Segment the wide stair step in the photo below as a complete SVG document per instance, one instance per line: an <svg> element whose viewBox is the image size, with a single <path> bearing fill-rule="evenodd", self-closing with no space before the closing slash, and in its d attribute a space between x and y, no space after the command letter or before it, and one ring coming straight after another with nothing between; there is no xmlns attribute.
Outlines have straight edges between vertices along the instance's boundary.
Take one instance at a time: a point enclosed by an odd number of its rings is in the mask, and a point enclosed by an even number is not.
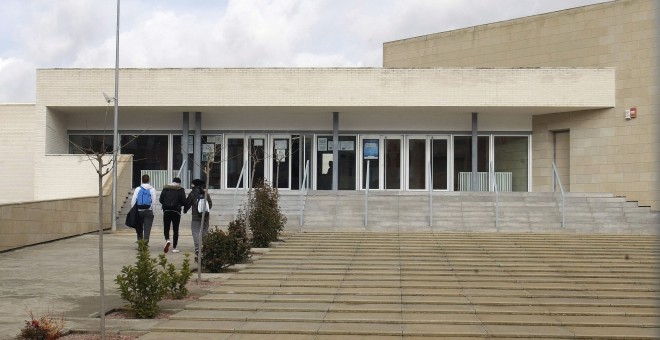
<svg viewBox="0 0 660 340"><path fill-rule="evenodd" d="M585 235L512 233L421 233L302 232L290 235L269 251L201 299L157 326L140 339L225 339L229 337L244 339L280 338L285 339L411 339L415 337L594 339L655 339L660 329L657 322L659 315L656 241L653 237L624 235Z"/></svg>

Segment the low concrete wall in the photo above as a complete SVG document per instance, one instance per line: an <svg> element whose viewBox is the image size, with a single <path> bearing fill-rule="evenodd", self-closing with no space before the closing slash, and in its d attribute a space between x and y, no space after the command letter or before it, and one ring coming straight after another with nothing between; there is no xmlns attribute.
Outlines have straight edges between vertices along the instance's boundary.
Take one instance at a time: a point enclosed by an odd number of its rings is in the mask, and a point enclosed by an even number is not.
<svg viewBox="0 0 660 340"><path fill-rule="evenodd" d="M99 211L98 196L83 197L49 200L11 203L0 205L0 252L22 247L97 231L99 227ZM132 156L124 156L119 159L118 165L119 169L117 203L120 209L126 194L131 188ZM105 182L103 188L103 229L111 229L111 214L112 204L111 191L112 175L108 174L109 178ZM117 224L124 222L119 220Z"/></svg>

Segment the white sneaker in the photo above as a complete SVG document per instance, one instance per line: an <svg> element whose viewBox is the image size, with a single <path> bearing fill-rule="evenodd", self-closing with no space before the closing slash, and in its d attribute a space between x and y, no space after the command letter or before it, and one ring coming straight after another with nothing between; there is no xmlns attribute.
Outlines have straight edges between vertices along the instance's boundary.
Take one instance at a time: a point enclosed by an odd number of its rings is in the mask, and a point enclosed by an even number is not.
<svg viewBox="0 0 660 340"><path fill-rule="evenodd" d="M167 240L165 245L164 250L163 248L164 253L168 253L171 243L169 240Z"/></svg>
<svg viewBox="0 0 660 340"><path fill-rule="evenodd" d="M175 248L171 251L174 253L178 253L181 251Z"/></svg>

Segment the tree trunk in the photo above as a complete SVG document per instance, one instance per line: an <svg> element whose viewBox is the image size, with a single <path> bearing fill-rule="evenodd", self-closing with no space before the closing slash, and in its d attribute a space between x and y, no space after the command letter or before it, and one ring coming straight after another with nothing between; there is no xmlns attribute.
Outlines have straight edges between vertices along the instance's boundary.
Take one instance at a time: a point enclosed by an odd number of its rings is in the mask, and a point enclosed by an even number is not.
<svg viewBox="0 0 660 340"><path fill-rule="evenodd" d="M103 170L102 154L98 158L99 165L98 170L98 209L99 213L98 217L99 229L99 261L100 283L100 323L101 339L105 340L105 312L104 289L104 271L103 248L103 235L104 231L103 224L103 190L102 186Z"/></svg>

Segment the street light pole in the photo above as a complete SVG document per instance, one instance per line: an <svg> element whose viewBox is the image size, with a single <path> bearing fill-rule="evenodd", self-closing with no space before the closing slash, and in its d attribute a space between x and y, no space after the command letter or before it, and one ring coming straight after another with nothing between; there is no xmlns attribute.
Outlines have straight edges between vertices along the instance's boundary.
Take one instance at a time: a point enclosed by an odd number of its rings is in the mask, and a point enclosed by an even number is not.
<svg viewBox="0 0 660 340"><path fill-rule="evenodd" d="M119 143L118 130L118 82L119 60L119 34L120 12L120 0L117 0L117 13L116 36L116 46L115 79L114 106L114 117L113 140L113 170L112 193L112 232L115 232L117 227L116 221L117 215L117 186L118 174L117 155Z"/></svg>

